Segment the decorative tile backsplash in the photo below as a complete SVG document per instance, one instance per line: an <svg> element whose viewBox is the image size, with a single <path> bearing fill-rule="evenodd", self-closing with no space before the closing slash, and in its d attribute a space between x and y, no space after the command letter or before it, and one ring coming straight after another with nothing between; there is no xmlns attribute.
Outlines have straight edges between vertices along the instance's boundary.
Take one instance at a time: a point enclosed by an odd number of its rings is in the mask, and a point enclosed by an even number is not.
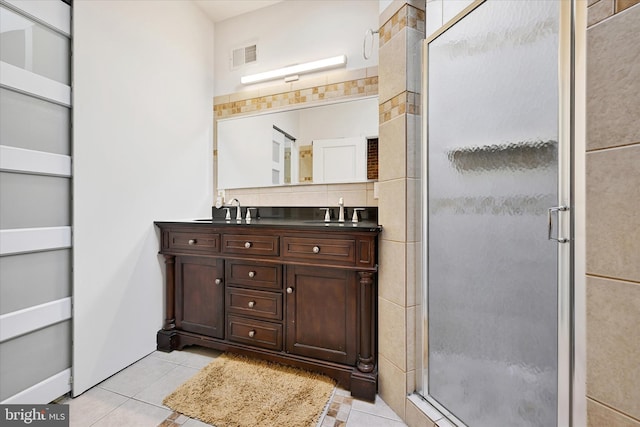
<svg viewBox="0 0 640 427"><path fill-rule="evenodd" d="M379 106L379 123L382 124L399 116L406 113L416 115L420 114L420 103L421 101L420 94L412 92L405 91L388 100Z"/></svg>
<svg viewBox="0 0 640 427"><path fill-rule="evenodd" d="M406 3L402 8L387 21L379 30L379 45L382 46L386 43L396 34L406 27L409 27L424 32L425 30L425 11L416 8Z"/></svg>
<svg viewBox="0 0 640 427"><path fill-rule="evenodd" d="M317 103L325 100L367 96L378 94L378 76L374 75L356 79L333 83L268 95L255 97L222 103L214 104L214 119L226 118L235 115L262 111L309 103Z"/></svg>

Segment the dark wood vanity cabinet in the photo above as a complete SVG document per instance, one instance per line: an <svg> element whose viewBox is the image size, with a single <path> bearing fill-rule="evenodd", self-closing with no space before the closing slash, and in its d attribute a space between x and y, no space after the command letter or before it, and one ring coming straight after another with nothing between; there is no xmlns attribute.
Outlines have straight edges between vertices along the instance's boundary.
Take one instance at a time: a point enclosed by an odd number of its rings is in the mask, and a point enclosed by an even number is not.
<svg viewBox="0 0 640 427"><path fill-rule="evenodd" d="M220 350L239 353L323 373L334 378L355 397L373 401L377 388L376 338L377 320L376 302L377 242L380 227L321 227L259 226L251 225L179 222L155 222L161 231L161 250L166 262L166 319L157 336L158 350L169 351L191 345L200 345Z"/></svg>

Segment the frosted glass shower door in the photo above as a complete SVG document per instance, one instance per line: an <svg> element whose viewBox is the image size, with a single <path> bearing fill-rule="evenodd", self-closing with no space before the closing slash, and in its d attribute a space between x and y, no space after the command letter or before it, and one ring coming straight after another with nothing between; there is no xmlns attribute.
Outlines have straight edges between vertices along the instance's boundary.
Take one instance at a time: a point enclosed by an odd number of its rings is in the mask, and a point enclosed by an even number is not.
<svg viewBox="0 0 640 427"><path fill-rule="evenodd" d="M548 239L548 209L558 205L559 91L558 87L559 3L554 1L486 0L441 34L432 36L426 47L427 92L426 221L426 260L428 347L427 376L428 400L467 426L556 426L558 414L558 242Z"/></svg>

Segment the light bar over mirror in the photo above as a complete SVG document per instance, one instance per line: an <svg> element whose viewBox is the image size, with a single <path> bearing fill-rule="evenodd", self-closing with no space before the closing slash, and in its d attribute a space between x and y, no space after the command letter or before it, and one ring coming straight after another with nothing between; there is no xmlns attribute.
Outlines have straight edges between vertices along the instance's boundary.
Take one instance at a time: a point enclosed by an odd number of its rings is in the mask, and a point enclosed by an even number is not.
<svg viewBox="0 0 640 427"><path fill-rule="evenodd" d="M305 63L294 65L273 70L260 73L243 76L241 78L241 84L250 84L283 77L292 76L315 71L343 66L346 65L347 59L346 55L339 55L337 56L323 59Z"/></svg>

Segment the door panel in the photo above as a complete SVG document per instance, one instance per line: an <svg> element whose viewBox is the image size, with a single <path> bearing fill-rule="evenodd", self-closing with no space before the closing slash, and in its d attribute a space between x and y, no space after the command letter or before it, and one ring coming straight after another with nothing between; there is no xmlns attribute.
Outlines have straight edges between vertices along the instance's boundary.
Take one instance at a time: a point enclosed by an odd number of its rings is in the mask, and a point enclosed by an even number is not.
<svg viewBox="0 0 640 427"><path fill-rule="evenodd" d="M313 267L302 267L294 266L287 269L286 297L287 321L287 352L347 364L354 364L356 360L356 334L357 282L354 272Z"/></svg>
<svg viewBox="0 0 640 427"><path fill-rule="evenodd" d="M317 139L313 141L313 177L315 183L357 182L366 181L367 147L367 140L363 137L347 137L349 138L327 139Z"/></svg>
<svg viewBox="0 0 640 427"><path fill-rule="evenodd" d="M178 257L176 265L177 271L177 295L176 326L181 329L218 338L224 338L224 280L217 284L215 279L224 279L223 260L193 257Z"/></svg>
<svg viewBox="0 0 640 427"><path fill-rule="evenodd" d="M71 7L61 1L36 2L2 1L0 7L0 239L0 311L3 332L0 338L0 370L1 374L0 401L6 404L46 404L69 392L72 384L72 359L75 367L77 360L73 355L72 300L72 289L71 214L71 107L70 103Z"/></svg>
<svg viewBox="0 0 640 427"><path fill-rule="evenodd" d="M558 243L547 238L548 208L558 205L558 98L558 46L559 2L537 1L487 1L427 43L427 198L428 380L428 397L463 423L473 426L517 425L522 426L551 426L557 423L558 379Z"/></svg>

